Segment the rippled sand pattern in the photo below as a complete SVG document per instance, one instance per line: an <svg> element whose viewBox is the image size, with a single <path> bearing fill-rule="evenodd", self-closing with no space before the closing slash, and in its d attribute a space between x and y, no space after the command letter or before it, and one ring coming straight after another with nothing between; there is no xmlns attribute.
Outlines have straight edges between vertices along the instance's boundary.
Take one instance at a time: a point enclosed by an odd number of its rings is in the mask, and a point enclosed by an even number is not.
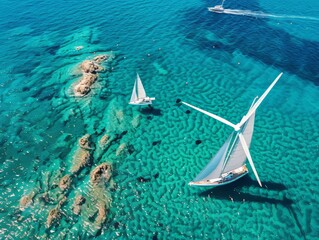
<svg viewBox="0 0 319 240"><path fill-rule="evenodd" d="M0 48L6 54L1 58L0 105L0 158L2 165L0 172L0 234L9 239L25 238L50 239L95 238L104 239L314 239L319 235L318 188L319 147L318 96L317 76L302 75L301 70L289 68L289 64L278 64L289 58L291 49L283 50L277 41L287 41L276 37L272 45L280 55L268 59L261 54L257 44L255 56L231 37L237 34L238 28L222 29L211 25L221 17L206 12L207 3L197 2L180 3L169 1L156 2L148 1L106 3L84 1L77 4L55 2L41 3L35 9L30 0L15 6L21 9L15 19L4 14L0 28L3 33L0 39L7 41ZM230 128L185 106L177 106L175 102L177 98L224 117L236 124L246 112L255 96L261 95L281 70L285 74L257 110L251 151L263 188L259 187L252 173L236 182L219 188L194 188L187 185L216 152L231 132ZM81 97L73 96L73 87L81 77L80 63L99 54L108 54L115 57L102 63L104 71L100 72L88 95ZM156 97L152 108L128 105L137 71L149 96ZM230 16L238 26L260 25L266 35L273 31L273 21L269 26L266 20ZM309 51L319 51L314 44L300 38L296 41L312 47ZM83 148L78 139L88 135L90 144ZM305 54L306 61L313 56ZM5 12L12 10L9 4Z"/></svg>

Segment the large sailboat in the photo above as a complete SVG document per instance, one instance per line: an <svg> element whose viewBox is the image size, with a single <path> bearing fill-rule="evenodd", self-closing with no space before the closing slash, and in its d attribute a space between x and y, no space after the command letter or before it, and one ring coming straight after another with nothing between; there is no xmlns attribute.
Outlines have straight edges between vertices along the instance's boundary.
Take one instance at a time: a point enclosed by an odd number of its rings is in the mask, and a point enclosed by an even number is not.
<svg viewBox="0 0 319 240"><path fill-rule="evenodd" d="M281 72L259 99L255 98L246 115L243 116L240 122L236 124L236 125L221 117L196 107L185 102L180 102L219 121L233 128L234 130L217 153L200 173L196 176L194 180L188 184L192 186L215 186L224 185L235 181L244 176L248 173L248 169L246 166L246 159L247 159L260 186L262 187L262 185L252 159L249 149L253 134L255 117L255 111L283 74Z"/></svg>
<svg viewBox="0 0 319 240"><path fill-rule="evenodd" d="M136 78L132 92L131 98L129 104L136 105L148 105L152 104L152 100L153 101L156 99L147 96L141 80L138 74L137 73L137 78Z"/></svg>

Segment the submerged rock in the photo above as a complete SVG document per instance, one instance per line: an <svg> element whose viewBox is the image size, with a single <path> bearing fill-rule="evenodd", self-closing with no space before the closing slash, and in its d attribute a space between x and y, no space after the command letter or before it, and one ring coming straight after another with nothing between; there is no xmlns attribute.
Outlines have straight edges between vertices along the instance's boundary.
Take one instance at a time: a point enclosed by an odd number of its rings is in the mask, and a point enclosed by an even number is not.
<svg viewBox="0 0 319 240"><path fill-rule="evenodd" d="M133 118L131 124L132 122L132 127L135 128L139 127L142 116L140 115L138 115Z"/></svg>
<svg viewBox="0 0 319 240"><path fill-rule="evenodd" d="M109 188L104 184L92 184L88 194L88 199L87 197L86 202L81 208L81 216L83 219L87 219L86 222L92 222L93 224L88 225L86 224L82 226L89 231L91 235L96 236L100 233L101 229L107 218L107 216L112 200L110 195ZM105 179L101 178L95 182L104 183ZM99 172L98 176L102 176ZM99 167L94 170L100 169Z"/></svg>
<svg viewBox="0 0 319 240"><path fill-rule="evenodd" d="M51 227L52 224L60 222L59 221L59 220L61 217L60 207L58 207L60 206L56 207L50 210L47 218L46 225L47 228Z"/></svg>
<svg viewBox="0 0 319 240"><path fill-rule="evenodd" d="M77 215L79 215L81 211L81 206L85 203L86 199L81 195L77 196L74 202L73 207L73 213Z"/></svg>
<svg viewBox="0 0 319 240"><path fill-rule="evenodd" d="M102 163L94 169L91 173L90 177L90 181L93 186L96 185L100 184L98 183L103 183L108 182L112 174L112 165L108 163Z"/></svg>
<svg viewBox="0 0 319 240"><path fill-rule="evenodd" d="M81 67L82 71L86 73L95 73L99 71L102 71L103 69L97 62L90 60L86 60L82 62Z"/></svg>
<svg viewBox="0 0 319 240"><path fill-rule="evenodd" d="M94 56L93 60L98 63L100 63L108 59L110 57L107 55L99 55L95 57Z"/></svg>
<svg viewBox="0 0 319 240"><path fill-rule="evenodd" d="M81 195L80 195L76 197L75 202L74 204L77 205L83 205L81 204L85 203L85 198Z"/></svg>
<svg viewBox="0 0 319 240"><path fill-rule="evenodd" d="M119 156L125 154L127 151L127 144L126 143L122 143L118 148L116 151L116 156Z"/></svg>
<svg viewBox="0 0 319 240"><path fill-rule="evenodd" d="M74 91L75 95L78 96L83 96L89 93L91 89L90 86L86 85L79 84L75 86Z"/></svg>
<svg viewBox="0 0 319 240"><path fill-rule="evenodd" d="M87 134L85 135L79 139L79 144L81 148L86 149L91 149L90 144L91 146L90 140L90 136L91 135Z"/></svg>
<svg viewBox="0 0 319 240"><path fill-rule="evenodd" d="M97 79L97 74L89 73L83 73L83 76L79 83L74 87L75 95L79 96L84 95L85 95L91 90L91 86Z"/></svg>
<svg viewBox="0 0 319 240"><path fill-rule="evenodd" d="M107 148L109 144L113 141L114 137L112 137L108 134L104 134L106 135L103 135L99 142L99 146L103 149Z"/></svg>
<svg viewBox="0 0 319 240"><path fill-rule="evenodd" d="M123 110L118 110L115 112L116 118L119 124L123 121L124 117L124 113Z"/></svg>
<svg viewBox="0 0 319 240"><path fill-rule="evenodd" d="M91 156L89 151L85 149L79 148L81 149L78 149L73 157L73 161L71 169L71 173L76 173L78 172L84 167L90 163L90 158Z"/></svg>
<svg viewBox="0 0 319 240"><path fill-rule="evenodd" d="M20 200L20 210L22 211L33 203L33 199L35 195L35 192L31 192L30 194L22 196L22 198Z"/></svg>
<svg viewBox="0 0 319 240"><path fill-rule="evenodd" d="M83 77L80 83L83 85L91 86L96 80L97 79L97 75L95 74L90 73L86 73L82 75L84 76Z"/></svg>
<svg viewBox="0 0 319 240"><path fill-rule="evenodd" d="M88 94L91 90L91 87L98 77L97 73L104 70L102 66L98 64L107 59L108 59L108 55L98 55L100 56L96 56L93 60L86 60L81 63L82 77L78 84L75 85L73 90L76 97L77 96L84 96Z"/></svg>
<svg viewBox="0 0 319 240"><path fill-rule="evenodd" d="M110 138L110 136L106 134L104 135L103 135L99 142L101 146L102 145L105 145L108 141Z"/></svg>
<svg viewBox="0 0 319 240"><path fill-rule="evenodd" d="M63 191L69 188L71 185L72 180L70 175L64 175L66 176L62 177L59 183L59 188Z"/></svg>
<svg viewBox="0 0 319 240"><path fill-rule="evenodd" d="M95 220L95 225L99 228L101 228L103 223L105 222L107 215L107 209L105 205L106 204L100 203L98 206L98 214Z"/></svg>
<svg viewBox="0 0 319 240"><path fill-rule="evenodd" d="M61 206L67 201L67 197L64 195L60 196L62 197L59 202L58 205L59 207L63 207Z"/></svg>

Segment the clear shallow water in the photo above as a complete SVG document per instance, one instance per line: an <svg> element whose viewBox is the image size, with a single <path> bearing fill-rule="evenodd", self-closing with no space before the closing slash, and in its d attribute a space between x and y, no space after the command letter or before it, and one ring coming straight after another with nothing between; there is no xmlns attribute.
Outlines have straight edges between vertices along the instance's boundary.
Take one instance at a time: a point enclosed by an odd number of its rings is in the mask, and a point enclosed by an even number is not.
<svg viewBox="0 0 319 240"><path fill-rule="evenodd" d="M316 22L303 19L282 19L216 14L207 11L207 7L216 4L206 1L184 2L125 1L112 3L81 1L54 1L38 2L27 1L12 3L3 2L0 27L1 53L0 105L1 187L0 232L9 239L25 237L50 238L94 237L95 233L92 226L94 219L83 214L78 217L71 212L76 194L81 193L88 198L87 204L95 205L88 176L94 167L103 162L113 162L113 179L117 186L114 191L105 191L105 198L113 198L106 222L97 238L167 239L243 239L304 239L315 239L318 235L318 176L315 172L319 164L318 127L318 61L319 44L314 34L319 31ZM251 151L264 188L259 188L252 174L231 185L214 189L191 189L187 184L200 170L226 139L231 129L197 112L185 113L188 108L175 106L176 97L222 116L233 122L238 122L256 95L260 95L282 70L285 74L257 111L255 128ZM92 156L92 165L84 168L74 180L66 202L61 208L62 214L59 224L47 229L45 224L49 210L56 206L55 196L60 194L54 186L64 174L69 173L79 137L90 133L95 147ZM112 52L116 56L112 62L103 64L108 69L103 72L89 97L80 99L70 96L72 85L80 78L79 65L83 60L92 58L98 53ZM250 2L244 1L239 4L227 2L227 8L318 18L318 12L309 0L301 7L295 2L285 3L285 10L274 1ZM136 72L140 74L149 95L157 97L153 111L129 106L128 102ZM119 135L126 131L124 135L105 151L98 149L98 142L107 131ZM33 204L23 211L18 210L21 196L37 191ZM124 143L132 147L130 154L116 156L117 148ZM46 202L38 199L46 191L53 200ZM138 176L151 180L140 183ZM81 51L76 51L75 46L85 46ZM194 143L197 139L203 140L199 146Z"/></svg>

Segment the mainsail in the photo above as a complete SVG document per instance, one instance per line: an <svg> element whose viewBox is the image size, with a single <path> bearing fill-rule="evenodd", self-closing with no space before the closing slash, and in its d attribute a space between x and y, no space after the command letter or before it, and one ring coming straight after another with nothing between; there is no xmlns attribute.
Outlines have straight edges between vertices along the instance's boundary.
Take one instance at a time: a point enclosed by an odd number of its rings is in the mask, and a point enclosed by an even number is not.
<svg viewBox="0 0 319 240"><path fill-rule="evenodd" d="M234 133L232 133L217 153L206 166L196 177L193 181L195 182L200 181L219 178L222 172L224 160L226 158L227 150L230 144L233 134Z"/></svg>
<svg viewBox="0 0 319 240"><path fill-rule="evenodd" d="M146 93L143 86L142 82L138 74L137 75L137 81L136 79L137 84L137 88L138 92L137 95L139 99L147 98L146 97Z"/></svg>
<svg viewBox="0 0 319 240"><path fill-rule="evenodd" d="M137 100L136 87L136 81L135 81L132 93L131 97L130 102L135 102Z"/></svg>
<svg viewBox="0 0 319 240"><path fill-rule="evenodd" d="M226 160L225 166L223 170L223 173L225 173L238 168L244 165L246 161L246 155L243 148L238 136L236 135L234 142L233 148L231 148L229 152L229 156ZM253 113L251 117L249 119L245 124L241 132L243 135L249 148L252 138L254 127L255 113Z"/></svg>

